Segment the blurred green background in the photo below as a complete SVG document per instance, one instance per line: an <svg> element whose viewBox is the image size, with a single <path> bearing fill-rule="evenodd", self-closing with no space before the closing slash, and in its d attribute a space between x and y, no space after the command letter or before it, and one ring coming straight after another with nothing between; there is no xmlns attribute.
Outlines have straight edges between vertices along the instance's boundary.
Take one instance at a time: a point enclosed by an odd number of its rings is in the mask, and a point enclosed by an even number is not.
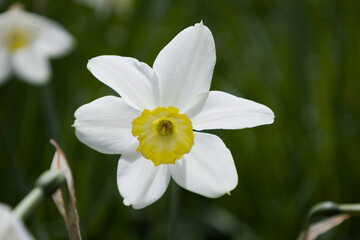
<svg viewBox="0 0 360 240"><path fill-rule="evenodd" d="M220 90L265 104L273 110L276 117L273 125L234 131L210 131L221 137L233 154L239 177L239 184L231 194L217 199L208 199L182 189L180 193L178 216L173 239L247 239L251 240L270 239L285 240L296 239L309 208L318 202L328 200L339 202L360 202L360 139L359 135L360 113L360 1L344 0L238 0L148 0L129 1L103 0L106 5L94 9L80 1L70 0L23 0L26 9L49 17L63 25L76 39L76 46L70 54L60 59L52 60L53 78L48 85L41 87L32 86L14 78L0 87L0 201L15 206L30 190L39 174L49 168L54 152L48 140L55 137L66 154L74 176L83 239L164 239L169 229L169 204L172 184L161 199L143 210L137 210L124 206L116 185L116 169L119 156L101 154L77 141L72 126L75 110L82 105L103 96L116 93L96 79L86 68L87 60L98 55L112 54L133 57L151 65L159 51L181 30L202 20L212 31L216 44L217 60L211 89ZM38 239L68 239L63 221L51 199L47 199L26 224ZM360 239L360 219L352 218L319 239ZM14 1L0 0L0 12L5 11Z"/></svg>

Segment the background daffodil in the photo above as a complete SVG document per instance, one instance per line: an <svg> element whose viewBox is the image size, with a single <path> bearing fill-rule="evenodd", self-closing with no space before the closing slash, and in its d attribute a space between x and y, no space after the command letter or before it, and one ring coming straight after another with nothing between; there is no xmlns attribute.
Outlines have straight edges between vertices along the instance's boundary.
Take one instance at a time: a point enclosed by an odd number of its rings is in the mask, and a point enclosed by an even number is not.
<svg viewBox="0 0 360 240"><path fill-rule="evenodd" d="M91 59L88 64L88 68L95 77L119 93L121 97L105 96L81 107L75 113L76 119L74 125L78 139L87 145L103 153L112 154L122 154L118 164L117 181L120 193L124 198L124 205L131 205L135 208L142 208L161 198L169 183L171 176L177 184L188 190L212 198L228 193L236 187L238 179L232 155L220 138L212 134L197 132L206 129L238 129L273 123L274 115L269 108L258 103L218 91L209 91L216 59L214 39L209 29L202 22L180 32L158 55L152 68L147 65L132 58L116 56L102 56Z"/></svg>
<svg viewBox="0 0 360 240"><path fill-rule="evenodd" d="M21 79L29 83L37 85L47 83L50 79L51 75L51 71L48 60L49 58L61 56L69 51L73 45L73 38L64 28L54 21L38 15L24 11L17 6L4 13L0 14L0 84L4 82L12 72Z"/></svg>

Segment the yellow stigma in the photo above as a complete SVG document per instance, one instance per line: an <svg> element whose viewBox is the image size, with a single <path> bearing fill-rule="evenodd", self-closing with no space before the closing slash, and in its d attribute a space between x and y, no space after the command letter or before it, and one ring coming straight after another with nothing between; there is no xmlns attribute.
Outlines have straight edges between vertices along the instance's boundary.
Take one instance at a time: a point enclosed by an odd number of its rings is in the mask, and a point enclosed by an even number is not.
<svg viewBox="0 0 360 240"><path fill-rule="evenodd" d="M17 29L16 29L10 33L8 40L8 48L10 52L14 52L19 49L23 47L28 44L28 39L25 32L21 30Z"/></svg>
<svg viewBox="0 0 360 240"><path fill-rule="evenodd" d="M136 149L147 159L151 160L155 166L162 164L175 164L176 160L181 158L185 154L189 152L194 142L194 135L192 129L192 124L185 114L179 114L179 110L174 107L170 107L166 108L162 107L158 107L152 111L145 109L139 117L133 120L132 125L132 135L137 138L139 142L139 147Z"/></svg>

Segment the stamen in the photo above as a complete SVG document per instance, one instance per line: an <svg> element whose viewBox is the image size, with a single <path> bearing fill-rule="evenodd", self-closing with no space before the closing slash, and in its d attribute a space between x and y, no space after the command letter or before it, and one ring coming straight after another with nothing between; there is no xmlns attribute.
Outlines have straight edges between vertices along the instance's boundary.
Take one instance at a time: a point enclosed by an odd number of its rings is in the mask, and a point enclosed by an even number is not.
<svg viewBox="0 0 360 240"><path fill-rule="evenodd" d="M160 134L164 136L165 135L170 135L172 131L173 125L171 121L166 119L163 119L159 121L158 126L158 130Z"/></svg>

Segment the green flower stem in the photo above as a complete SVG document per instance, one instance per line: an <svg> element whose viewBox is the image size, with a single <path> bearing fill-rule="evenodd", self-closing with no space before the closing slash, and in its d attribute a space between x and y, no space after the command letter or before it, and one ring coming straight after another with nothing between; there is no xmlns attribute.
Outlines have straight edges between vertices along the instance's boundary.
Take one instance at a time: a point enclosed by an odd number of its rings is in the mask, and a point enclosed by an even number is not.
<svg viewBox="0 0 360 240"><path fill-rule="evenodd" d="M26 220L29 216L45 198L52 195L66 180L64 175L61 171L55 170L49 170L40 175L35 184L35 188L17 205L13 211L14 215L21 219Z"/></svg>
<svg viewBox="0 0 360 240"><path fill-rule="evenodd" d="M339 210L341 213L348 214L352 216L360 216L360 204L339 204Z"/></svg>
<svg viewBox="0 0 360 240"><path fill-rule="evenodd" d="M168 219L167 232L167 239L170 240L174 240L176 237L176 225L177 221L179 204L180 196L180 192L181 190L179 186L173 181L172 182L171 191L169 209Z"/></svg>
<svg viewBox="0 0 360 240"><path fill-rule="evenodd" d="M36 187L19 203L13 211L13 214L17 216L19 218L25 220L32 212L41 202L45 197L45 196L41 188Z"/></svg>

